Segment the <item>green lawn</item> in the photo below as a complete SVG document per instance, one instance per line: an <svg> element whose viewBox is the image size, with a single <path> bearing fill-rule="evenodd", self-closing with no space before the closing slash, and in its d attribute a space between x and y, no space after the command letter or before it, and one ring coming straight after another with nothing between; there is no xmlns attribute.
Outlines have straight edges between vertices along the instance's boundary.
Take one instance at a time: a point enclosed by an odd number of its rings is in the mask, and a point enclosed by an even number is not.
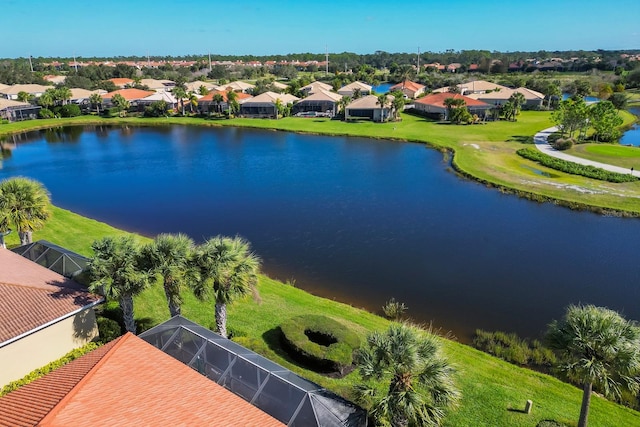
<svg viewBox="0 0 640 427"><path fill-rule="evenodd" d="M458 370L457 383L463 395L459 408L448 415L445 426L535 426L540 420L555 419L574 426L579 413L581 390L548 376L514 366L462 344L442 338L443 350ZM306 377L348 397L352 385L358 380L355 372L341 380L331 379L297 367L280 349L277 327L284 320L300 314L314 313L330 316L364 337L370 331L383 329L388 326L388 321L363 310L331 300L317 297L292 286L261 276L259 281L260 303L248 299L232 304L229 308L229 327L242 343ZM105 236L125 233L106 224L82 217L66 210L54 208L53 216L42 231L34 233L34 239L46 239L83 254L91 256L90 245L93 240ZM623 426L640 425L640 413L593 396L589 426ZM154 286L135 299L136 319L148 327L169 318L162 288ZM213 303L197 301L189 292L184 292L183 315L207 327L213 325ZM527 399L533 399L534 407L531 416L516 411L523 408ZM8 242L15 244L17 239L13 234ZM148 239L137 236L142 242Z"/></svg>
<svg viewBox="0 0 640 427"><path fill-rule="evenodd" d="M609 144L581 144L573 147L565 153L579 157L603 163L609 164L626 168L640 170L640 148Z"/></svg>

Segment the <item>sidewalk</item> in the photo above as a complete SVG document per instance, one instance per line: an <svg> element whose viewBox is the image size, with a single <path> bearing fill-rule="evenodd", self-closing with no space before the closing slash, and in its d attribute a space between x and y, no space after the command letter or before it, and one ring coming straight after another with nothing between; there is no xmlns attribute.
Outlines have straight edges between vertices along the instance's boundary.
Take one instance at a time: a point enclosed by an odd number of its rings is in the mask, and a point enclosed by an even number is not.
<svg viewBox="0 0 640 427"><path fill-rule="evenodd" d="M633 170L633 172L629 169L625 168L589 160L564 153L555 149L547 142L549 135L557 131L557 127L551 127L537 133L534 137L535 146L542 152L547 155L567 161L584 165L588 165L614 172L624 174L628 174L632 173L636 177L640 177L640 171Z"/></svg>

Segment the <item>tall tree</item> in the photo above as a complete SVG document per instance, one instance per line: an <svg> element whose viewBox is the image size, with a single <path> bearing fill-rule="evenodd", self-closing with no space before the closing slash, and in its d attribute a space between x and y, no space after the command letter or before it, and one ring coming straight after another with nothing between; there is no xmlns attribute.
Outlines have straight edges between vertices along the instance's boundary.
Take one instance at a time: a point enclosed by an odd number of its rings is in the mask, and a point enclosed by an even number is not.
<svg viewBox="0 0 640 427"><path fill-rule="evenodd" d="M61 103L62 105L66 105L69 100L71 99L72 95L71 91L68 87L62 86L55 90L55 94L54 97L56 101Z"/></svg>
<svg viewBox="0 0 640 427"><path fill-rule="evenodd" d="M349 96L343 96L338 102L339 110L340 114L342 114L345 118L346 116L346 109L348 105L352 102L352 98Z"/></svg>
<svg viewBox="0 0 640 427"><path fill-rule="evenodd" d="M594 137L596 141L610 142L620 137L621 133L618 129L619 126L623 124L623 120L616 109L612 102L608 101L601 101L594 104L589 107L589 114L590 124L593 128L595 132Z"/></svg>
<svg viewBox="0 0 640 427"><path fill-rule="evenodd" d="M553 100L559 100L562 94L562 92L559 83L555 82L548 82L544 89L544 93L547 100L547 108L549 109L551 108L551 104Z"/></svg>
<svg viewBox="0 0 640 427"><path fill-rule="evenodd" d="M190 90L187 94L187 101L188 99L191 114L195 113L194 112L194 107L195 109L198 105L198 98L194 92Z"/></svg>
<svg viewBox="0 0 640 427"><path fill-rule="evenodd" d="M377 96L377 100L376 105L380 105L381 111L380 121L383 122L389 117L385 117L385 109L387 109L388 108L390 103L389 99L386 94L382 94Z"/></svg>
<svg viewBox="0 0 640 427"><path fill-rule="evenodd" d="M89 100L90 104L95 107L98 115L100 115L100 107L102 106L103 100L103 99L100 94L96 93L94 93L90 95Z"/></svg>
<svg viewBox="0 0 640 427"><path fill-rule="evenodd" d="M260 265L260 260L251 250L248 242L239 237L232 238L221 236L217 236L208 240L197 249L195 260L195 265L199 268L200 279L194 283L193 288L195 295L200 298L204 298L208 293L212 293L215 300L215 320L218 333L227 338L227 304L231 303L236 299L252 292L257 299L257 292L256 286Z"/></svg>
<svg viewBox="0 0 640 427"><path fill-rule="evenodd" d="M192 239L183 234L159 234L153 241L142 248L141 252L143 268L151 274L151 281L162 281L171 318L181 314L182 298L180 294L181 289L187 285L188 281L194 279L194 275L190 274L192 270L191 260L193 255L194 245Z"/></svg>
<svg viewBox="0 0 640 427"><path fill-rule="evenodd" d="M233 117L234 116L239 113L240 109L240 106L238 101L238 97L237 93L230 89L226 92L227 97L227 101L229 110L229 118Z"/></svg>
<svg viewBox="0 0 640 427"><path fill-rule="evenodd" d="M453 382L454 370L440 353L440 346L435 335L405 324L393 323L386 332L375 332L368 337L367 342L356 354L356 362L360 374L364 382L356 387L355 392L357 401L367 409L378 425L387 425L396 427L440 425L445 415L445 409L453 407L458 400L459 394Z"/></svg>
<svg viewBox="0 0 640 427"><path fill-rule="evenodd" d="M106 237L93 242L92 247L94 256L89 265L91 280L89 288L91 291L101 293L108 299L117 300L122 311L126 330L135 334L136 328L134 317L134 302L133 297L143 291L149 284L149 276L141 267L140 248L130 236L121 236L119 237Z"/></svg>
<svg viewBox="0 0 640 427"><path fill-rule="evenodd" d="M186 90L182 87L177 85L173 88L172 92L174 96L178 99L180 105L181 111L181 113L184 117L185 113L184 100L186 98L187 94Z"/></svg>
<svg viewBox="0 0 640 427"><path fill-rule="evenodd" d="M41 229L51 214L51 204L49 194L45 187L41 183L37 181L22 177L8 178L0 182L0 232L7 232L9 226L14 226L19 235L20 241L22 245L27 244L32 242L32 232Z"/></svg>
<svg viewBox="0 0 640 427"><path fill-rule="evenodd" d="M224 102L224 98L222 94L221 93L217 93L213 95L212 100L215 105L215 111L218 113L220 113L220 105Z"/></svg>
<svg viewBox="0 0 640 427"><path fill-rule="evenodd" d="M33 99L34 97L35 96L31 94L24 91L20 91L17 95L17 100L21 102L31 102Z"/></svg>
<svg viewBox="0 0 640 427"><path fill-rule="evenodd" d="M590 402L593 386L607 397L619 397L624 387L636 394L640 385L638 376L640 372L640 329L632 322L626 320L616 312L608 309L591 305L571 305L567 310L562 320L550 323L545 339L548 345L559 353L559 361L557 368L571 380L583 385L583 396L578 426L587 427Z"/></svg>
<svg viewBox="0 0 640 427"><path fill-rule="evenodd" d="M466 104L465 100L461 98L450 97L445 99L443 103L447 111L447 116L446 118L450 121L458 124L461 117L460 109L466 110Z"/></svg>
<svg viewBox="0 0 640 427"><path fill-rule="evenodd" d="M127 111L130 107L130 104L128 100L124 98L120 93L113 95L112 99L111 100L112 104L120 111L121 116L125 116Z"/></svg>
<svg viewBox="0 0 640 427"><path fill-rule="evenodd" d="M55 102L55 98L54 96L55 90L53 89L47 89L38 99L38 103L44 108L48 109L53 106Z"/></svg>

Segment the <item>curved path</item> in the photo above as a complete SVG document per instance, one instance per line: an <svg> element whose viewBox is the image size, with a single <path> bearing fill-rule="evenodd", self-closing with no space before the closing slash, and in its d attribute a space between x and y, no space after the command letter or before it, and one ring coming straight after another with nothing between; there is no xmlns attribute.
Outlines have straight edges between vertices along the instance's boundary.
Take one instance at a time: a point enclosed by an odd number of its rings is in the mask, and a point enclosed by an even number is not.
<svg viewBox="0 0 640 427"><path fill-rule="evenodd" d="M548 142L548 137L553 133L557 131L558 127L551 127L537 133L534 137L535 146L543 153L556 158L584 165L588 165L614 172L625 174L631 173L636 177L640 177L640 171L634 170L633 173L630 169L603 163L597 162L582 158L566 154L553 148Z"/></svg>

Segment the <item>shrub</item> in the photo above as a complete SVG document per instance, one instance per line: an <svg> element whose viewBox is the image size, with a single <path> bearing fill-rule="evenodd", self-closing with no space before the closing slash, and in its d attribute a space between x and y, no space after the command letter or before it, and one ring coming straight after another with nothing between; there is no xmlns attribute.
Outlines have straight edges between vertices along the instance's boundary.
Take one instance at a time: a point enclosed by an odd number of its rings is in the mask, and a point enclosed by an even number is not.
<svg viewBox="0 0 640 427"><path fill-rule="evenodd" d="M110 108L106 108L103 112L104 116L109 117L118 117L120 114L120 110L116 107L112 107Z"/></svg>
<svg viewBox="0 0 640 427"><path fill-rule="evenodd" d="M66 104L60 108L60 115L63 117L76 117L81 115L81 111L79 106L75 104Z"/></svg>
<svg viewBox="0 0 640 427"><path fill-rule="evenodd" d="M573 139L569 138L557 138L552 144L553 148L557 150L562 151L569 149L573 146L574 142Z"/></svg>
<svg viewBox="0 0 640 427"><path fill-rule="evenodd" d="M38 114L39 116L39 118L44 119L54 118L54 114L50 109L44 108L40 110Z"/></svg>
<svg viewBox="0 0 640 427"><path fill-rule="evenodd" d="M382 308L384 314L387 318L395 321L399 321L402 317L404 313L408 310L408 307L403 303L397 301L393 298L392 298L384 304Z"/></svg>
<svg viewBox="0 0 640 427"><path fill-rule="evenodd" d="M120 324L116 321L112 319L104 317L98 316L96 319L100 338L100 342L107 343L113 340L122 335L122 330Z"/></svg>
<svg viewBox="0 0 640 427"><path fill-rule="evenodd" d="M584 176L589 178L616 183L627 182L633 182L640 179L630 174L612 172L592 166L584 165L559 159L545 154L534 148L525 148L517 151L517 154L527 159L535 161L544 166L567 173Z"/></svg>
<svg viewBox="0 0 640 427"><path fill-rule="evenodd" d="M292 357L310 368L320 372L337 372L344 374L344 369L353 364L353 353L360 345L360 339L355 333L346 328L343 324L325 316L317 315L304 315L289 319L280 325L284 345Z"/></svg>
<svg viewBox="0 0 640 427"><path fill-rule="evenodd" d="M473 346L487 353L491 354L508 362L524 366L547 367L551 366L555 361L555 355L551 350L544 347L539 341L535 340L531 344L526 340L520 338L514 333L507 333L499 331L494 332L490 332L478 329L475 333L473 340Z"/></svg>

